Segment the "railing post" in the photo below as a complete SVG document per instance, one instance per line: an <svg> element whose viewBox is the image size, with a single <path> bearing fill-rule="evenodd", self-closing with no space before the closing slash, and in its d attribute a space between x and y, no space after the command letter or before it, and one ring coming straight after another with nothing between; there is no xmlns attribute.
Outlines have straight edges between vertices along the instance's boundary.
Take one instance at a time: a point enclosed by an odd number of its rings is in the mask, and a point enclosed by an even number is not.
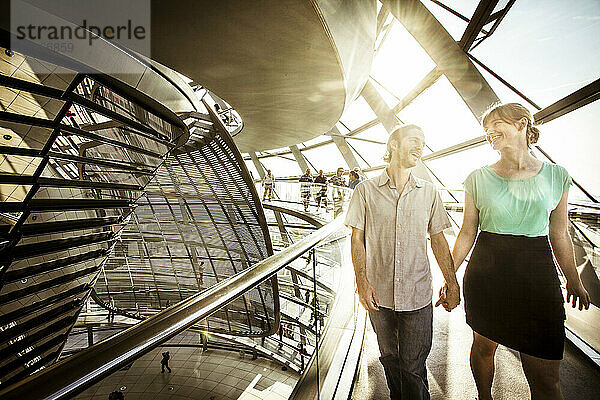
<svg viewBox="0 0 600 400"><path fill-rule="evenodd" d="M319 359L319 352L320 330L319 317L318 312L317 289L317 282L316 267L317 265L316 250L314 247L310 250L312 254L313 280L313 288L314 292L313 301L313 313L315 320L315 352L316 372L317 380L316 378L317 392L317 399L321 398L320 397L320 382Z"/></svg>

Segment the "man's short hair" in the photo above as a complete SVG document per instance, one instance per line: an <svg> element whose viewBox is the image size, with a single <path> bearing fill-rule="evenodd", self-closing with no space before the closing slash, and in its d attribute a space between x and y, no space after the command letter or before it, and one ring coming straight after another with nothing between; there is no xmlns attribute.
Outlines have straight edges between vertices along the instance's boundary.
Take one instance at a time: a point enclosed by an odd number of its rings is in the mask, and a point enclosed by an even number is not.
<svg viewBox="0 0 600 400"><path fill-rule="evenodd" d="M388 163L391 161L391 144L394 140L394 142L398 142L404 134L414 129L418 130L422 132L422 129L418 126L414 124L409 124L396 128L390 135L387 144L386 148L386 152L383 158L384 161Z"/></svg>

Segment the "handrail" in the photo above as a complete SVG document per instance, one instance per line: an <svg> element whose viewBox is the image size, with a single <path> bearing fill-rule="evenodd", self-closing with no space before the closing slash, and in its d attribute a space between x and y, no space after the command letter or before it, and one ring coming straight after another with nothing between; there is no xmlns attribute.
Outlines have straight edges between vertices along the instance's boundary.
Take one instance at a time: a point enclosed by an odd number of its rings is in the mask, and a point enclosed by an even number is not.
<svg viewBox="0 0 600 400"><path fill-rule="evenodd" d="M263 204L263 208L287 214L293 216L306 222L316 227L316 228L320 228L324 226L324 223L318 220L309 214L301 212L296 210L283 207L271 204Z"/></svg>
<svg viewBox="0 0 600 400"><path fill-rule="evenodd" d="M260 262L238 274L218 283L204 292L195 295L151 317L114 336L96 344L23 380L0 391L0 397L4 400L29 398L44 399L62 399L71 398L115 371L124 366L210 315L239 296L273 275L343 226L344 212L333 221L282 251Z"/></svg>

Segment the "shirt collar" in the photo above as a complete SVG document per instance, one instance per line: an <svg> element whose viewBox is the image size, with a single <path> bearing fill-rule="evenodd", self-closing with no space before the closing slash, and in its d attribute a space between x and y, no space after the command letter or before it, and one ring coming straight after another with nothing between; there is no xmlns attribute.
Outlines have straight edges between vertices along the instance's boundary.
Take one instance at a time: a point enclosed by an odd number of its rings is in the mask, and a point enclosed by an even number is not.
<svg viewBox="0 0 600 400"><path fill-rule="evenodd" d="M387 183L389 182L391 188L391 181L389 176L387 172L387 168L385 168L382 173L379 177L378 182L378 186L383 186ZM415 187L419 188L423 186L423 184L419 179L415 179L412 173L409 176L408 184L410 188L411 189Z"/></svg>

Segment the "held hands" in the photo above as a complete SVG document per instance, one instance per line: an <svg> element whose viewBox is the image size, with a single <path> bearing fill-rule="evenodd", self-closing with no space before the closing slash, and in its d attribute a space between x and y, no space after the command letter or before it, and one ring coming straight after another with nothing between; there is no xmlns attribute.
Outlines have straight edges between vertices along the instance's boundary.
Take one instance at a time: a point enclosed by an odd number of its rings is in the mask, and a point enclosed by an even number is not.
<svg viewBox="0 0 600 400"><path fill-rule="evenodd" d="M446 283L441 288L439 292L439 298L435 305L435 307L442 305L446 311L450 312L453 309L457 307L460 302L460 289L458 285L454 285L450 286Z"/></svg>
<svg viewBox="0 0 600 400"><path fill-rule="evenodd" d="M358 283L357 288L358 286L358 293L360 302L364 308L368 311L378 311L379 309L378 303L378 298L373 288L368 281L364 280L364 281Z"/></svg>
<svg viewBox="0 0 600 400"><path fill-rule="evenodd" d="M566 289L567 287L567 297L566 302L572 304L572 308L576 308L577 304L577 299L579 299L579 304L578 309L581 310L585 307L586 310L589 309L590 303L590 297L588 293L584 287L580 279L577 280L579 281L574 284L567 282Z"/></svg>

